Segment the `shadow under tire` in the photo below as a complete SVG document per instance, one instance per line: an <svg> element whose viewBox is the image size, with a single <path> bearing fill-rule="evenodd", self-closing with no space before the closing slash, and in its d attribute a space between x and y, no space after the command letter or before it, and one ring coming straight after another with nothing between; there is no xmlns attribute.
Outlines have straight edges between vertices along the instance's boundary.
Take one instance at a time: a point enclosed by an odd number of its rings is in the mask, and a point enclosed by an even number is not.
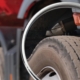
<svg viewBox="0 0 80 80"><path fill-rule="evenodd" d="M41 71L44 67L49 66L54 68L58 73L61 79L62 80L80 80L80 39L79 37L71 36L57 36L53 37L50 37L46 38L39 43L34 50L31 57L28 59L29 65L35 74L37 75L41 78L44 78L39 76L44 76L43 75L45 74L43 73L47 71L43 70L45 71ZM29 79L32 80L32 78Z"/></svg>

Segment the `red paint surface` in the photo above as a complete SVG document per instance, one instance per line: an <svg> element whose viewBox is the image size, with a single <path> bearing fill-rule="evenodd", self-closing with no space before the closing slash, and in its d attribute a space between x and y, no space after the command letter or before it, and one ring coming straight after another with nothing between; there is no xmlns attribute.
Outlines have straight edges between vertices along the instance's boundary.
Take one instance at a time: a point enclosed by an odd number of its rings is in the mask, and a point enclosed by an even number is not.
<svg viewBox="0 0 80 80"><path fill-rule="evenodd" d="M11 26L16 27L16 26L20 27L18 26L22 27L24 23L25 18L21 20L16 18L18 17L17 16L20 8L23 1L24 0L0 0L0 27L3 26L13 27ZM33 2L28 8L28 10L26 12L25 17L27 17L31 8L35 5L36 2Z"/></svg>
<svg viewBox="0 0 80 80"><path fill-rule="evenodd" d="M20 8L21 4L23 0L0 0L0 14L3 14L1 13L9 15L13 14L17 14Z"/></svg>
<svg viewBox="0 0 80 80"><path fill-rule="evenodd" d="M14 26L14 27L17 26L23 26L23 24L24 20L21 20L17 19L17 15L19 11L21 4L23 0L0 0L0 27L5 26L11 27Z"/></svg>

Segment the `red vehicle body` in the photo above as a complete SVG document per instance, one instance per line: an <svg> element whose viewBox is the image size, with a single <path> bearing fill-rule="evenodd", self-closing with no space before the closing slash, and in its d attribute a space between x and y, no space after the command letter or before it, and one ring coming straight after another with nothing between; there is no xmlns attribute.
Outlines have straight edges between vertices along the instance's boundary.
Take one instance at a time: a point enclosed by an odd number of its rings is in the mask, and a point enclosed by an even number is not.
<svg viewBox="0 0 80 80"><path fill-rule="evenodd" d="M14 27L12 26L17 27L22 27L24 23L25 18L27 18L29 13L31 9L34 5L36 2L37 1L32 1L34 2L30 4L27 9L23 19L21 19L17 18L17 17L19 13L20 8L23 1L24 0L1 0L0 3L0 27L6 26L11 27L11 26ZM78 23L79 19L78 21L77 18L80 14L77 14L77 16L74 16L75 14L73 15L76 26L77 25L80 25L79 21Z"/></svg>
<svg viewBox="0 0 80 80"><path fill-rule="evenodd" d="M26 17L27 17L30 10L34 4L36 2L31 3L31 4L26 11L25 15L23 19L18 19L17 16L19 12L21 5L23 1L24 0L0 0L0 26L20 26L18 27L23 26L24 21Z"/></svg>

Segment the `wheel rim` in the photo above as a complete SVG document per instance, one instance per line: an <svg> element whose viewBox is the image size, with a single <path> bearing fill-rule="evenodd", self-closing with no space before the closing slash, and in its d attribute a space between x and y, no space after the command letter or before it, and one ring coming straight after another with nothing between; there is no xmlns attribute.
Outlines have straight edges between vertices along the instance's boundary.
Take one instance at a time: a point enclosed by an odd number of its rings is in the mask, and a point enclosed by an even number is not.
<svg viewBox="0 0 80 80"><path fill-rule="evenodd" d="M40 71L46 70L44 69L51 69L53 71L51 71L45 75L42 79L43 80L61 80L61 79L58 73L53 67L49 66L45 67Z"/></svg>
<svg viewBox="0 0 80 80"><path fill-rule="evenodd" d="M59 80L58 76L57 75L51 76L50 77L51 73L49 73L43 78L41 79L44 80Z"/></svg>

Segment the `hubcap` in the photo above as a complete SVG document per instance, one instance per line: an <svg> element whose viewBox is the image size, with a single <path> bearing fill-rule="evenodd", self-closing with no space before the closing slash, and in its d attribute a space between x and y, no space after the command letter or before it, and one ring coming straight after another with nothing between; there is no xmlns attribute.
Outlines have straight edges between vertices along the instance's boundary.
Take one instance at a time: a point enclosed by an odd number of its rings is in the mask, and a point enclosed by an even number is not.
<svg viewBox="0 0 80 80"><path fill-rule="evenodd" d="M48 66L44 68L41 70L41 71L45 69L51 69L53 71L50 72L41 79L44 80L61 80L61 79L58 73L53 67Z"/></svg>
<svg viewBox="0 0 80 80"><path fill-rule="evenodd" d="M56 75L50 76L51 73L49 73L41 80L59 80L58 76Z"/></svg>

